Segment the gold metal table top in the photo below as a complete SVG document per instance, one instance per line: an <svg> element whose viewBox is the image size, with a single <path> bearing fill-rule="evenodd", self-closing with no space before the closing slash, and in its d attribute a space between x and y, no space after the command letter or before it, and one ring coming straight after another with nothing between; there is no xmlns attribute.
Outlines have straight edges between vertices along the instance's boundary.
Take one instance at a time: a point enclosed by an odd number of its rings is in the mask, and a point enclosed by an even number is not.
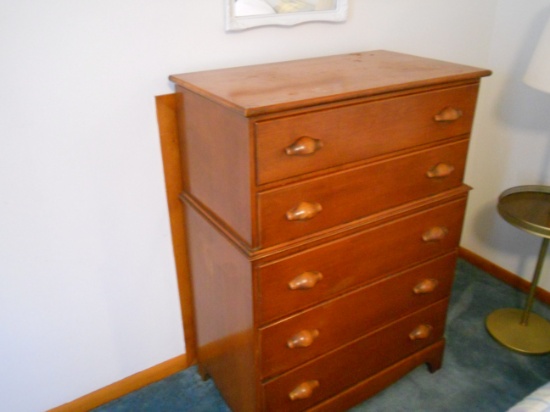
<svg viewBox="0 0 550 412"><path fill-rule="evenodd" d="M527 186L517 186L506 190L500 195L498 203L498 210L500 214L507 222L532 234L546 238L550 238L550 187L539 185L529 185Z"/></svg>

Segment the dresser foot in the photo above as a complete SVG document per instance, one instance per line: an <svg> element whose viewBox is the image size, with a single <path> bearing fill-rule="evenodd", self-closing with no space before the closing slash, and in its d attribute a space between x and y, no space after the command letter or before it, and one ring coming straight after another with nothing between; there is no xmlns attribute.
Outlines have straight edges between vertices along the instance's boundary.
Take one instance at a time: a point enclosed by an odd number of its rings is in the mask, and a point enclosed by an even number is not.
<svg viewBox="0 0 550 412"><path fill-rule="evenodd" d="M433 349L427 357L426 362L429 372L433 373L439 370L442 366L444 351L445 344L445 340L443 338L442 340L433 345Z"/></svg>
<svg viewBox="0 0 550 412"><path fill-rule="evenodd" d="M198 364L197 367L197 371L203 381L206 381L210 379L211 377L210 375L204 366L200 364Z"/></svg>

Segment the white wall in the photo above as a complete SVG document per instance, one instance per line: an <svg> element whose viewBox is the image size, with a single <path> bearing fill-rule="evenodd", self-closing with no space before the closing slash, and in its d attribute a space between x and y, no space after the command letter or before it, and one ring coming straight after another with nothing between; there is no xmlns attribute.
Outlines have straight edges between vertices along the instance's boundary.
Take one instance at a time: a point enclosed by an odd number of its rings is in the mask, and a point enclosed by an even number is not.
<svg viewBox="0 0 550 412"><path fill-rule="evenodd" d="M550 184L550 95L532 89L521 81L545 23L550 17L550 0L534 0L527 2L519 2L512 0L501 0L497 9L490 57L487 66L495 72L486 83L477 115L476 127L466 174L466 181L474 187L469 203L462 243L464 247L513 272L531 280L541 240L506 223L496 212L496 203L499 195L503 190L517 185ZM540 285L550 292L550 262L547 261Z"/></svg>
<svg viewBox="0 0 550 412"><path fill-rule="evenodd" d="M477 224L497 233L509 233L509 229L497 221L489 206L502 186L509 186L519 169L523 180L540 176L542 157L520 169L519 165L546 148L543 130L549 123L525 124L534 117L528 111L511 123L503 118L518 108L502 97L518 91L509 84L537 31L529 25L544 1L520 2L497 0L465 0L458 2L435 0L350 0L350 16L345 24L312 23L291 28L269 27L238 33L224 33L222 0L159 0L154 2L135 0L81 2L66 0L53 2L0 0L0 188L0 370L0 406L9 411L36 411L54 407L182 353L184 349L166 207L153 96L173 92L167 75L188 71L383 48L502 70L484 83L468 179L477 188L464 238L465 245L501 263L513 263L518 255L516 244L501 245L499 235L478 234ZM521 141L534 140L530 150L512 140L518 132ZM525 91L522 98L543 99ZM522 22L516 33L517 14ZM505 144L493 146L506 138Z"/></svg>

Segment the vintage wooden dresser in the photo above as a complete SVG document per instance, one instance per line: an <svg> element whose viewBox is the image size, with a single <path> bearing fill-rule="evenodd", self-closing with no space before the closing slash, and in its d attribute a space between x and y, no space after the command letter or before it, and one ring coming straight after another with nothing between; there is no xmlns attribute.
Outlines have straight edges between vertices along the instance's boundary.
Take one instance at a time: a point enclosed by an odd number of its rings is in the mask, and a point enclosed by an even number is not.
<svg viewBox="0 0 550 412"><path fill-rule="evenodd" d="M170 76L177 88L180 143L184 171L182 199L186 206L188 249L193 290L200 371L212 377L229 406L235 411L260 411L344 410L377 392L424 362L434 371L440 367L443 355L445 318L469 187L462 183L480 78L491 73L486 70L386 51L375 51L303 60Z"/></svg>

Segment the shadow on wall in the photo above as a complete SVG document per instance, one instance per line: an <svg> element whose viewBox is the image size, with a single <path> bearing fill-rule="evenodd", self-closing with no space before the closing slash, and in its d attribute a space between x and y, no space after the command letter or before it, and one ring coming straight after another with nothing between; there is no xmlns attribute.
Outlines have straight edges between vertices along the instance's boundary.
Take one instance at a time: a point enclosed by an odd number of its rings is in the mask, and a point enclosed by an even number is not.
<svg viewBox="0 0 550 412"><path fill-rule="evenodd" d="M535 49L547 22L550 24L550 7L547 7L544 11L536 15L526 35L524 42L514 62L507 87L503 88L503 93L497 100L496 114L500 121L516 129L532 131L546 137L545 151L542 157L537 156L541 165L550 165L550 94L531 88L522 81L534 53ZM543 184L547 181L549 171L545 166L540 172L537 181L528 182L532 184ZM529 141L523 142L528 145Z"/></svg>
<svg viewBox="0 0 550 412"><path fill-rule="evenodd" d="M497 206L498 198L492 203L486 204L475 217L475 236L488 245L494 245L499 251L518 258L517 265L512 271L517 274L524 274L529 280L534 268L534 264L539 250L542 239L536 236L519 229L504 221L497 212Z"/></svg>
<svg viewBox="0 0 550 412"><path fill-rule="evenodd" d="M522 150L521 154L516 152L511 162L529 162L530 156L534 156L535 164L523 164L506 163L509 168L506 172L496 164L495 175L489 177L495 183L507 173L516 184L549 184L550 168L550 94L532 88L522 81L542 33L550 17L550 5L535 15L510 66L508 75L499 95L493 98L495 105L493 109L497 120L511 131L493 141L501 145L509 145L508 150ZM541 238L525 232L505 222L497 212L498 194L492 202L488 202L476 212L474 226L475 236L485 244L509 256L515 256L515 267L510 270L530 280L540 246ZM500 151L498 147L494 151L495 160L499 152L504 158L508 154L507 150ZM501 164L507 160L498 157L497 161Z"/></svg>
<svg viewBox="0 0 550 412"><path fill-rule="evenodd" d="M550 116L547 115L550 108L550 95L534 89L528 86L522 81L535 50L539 38L540 38L546 24L550 18L550 6L542 12L537 14L528 31L524 42L513 64L508 85L503 89L503 93L497 101L497 115L502 122L514 127L522 129L528 129L546 132L550 132Z"/></svg>

